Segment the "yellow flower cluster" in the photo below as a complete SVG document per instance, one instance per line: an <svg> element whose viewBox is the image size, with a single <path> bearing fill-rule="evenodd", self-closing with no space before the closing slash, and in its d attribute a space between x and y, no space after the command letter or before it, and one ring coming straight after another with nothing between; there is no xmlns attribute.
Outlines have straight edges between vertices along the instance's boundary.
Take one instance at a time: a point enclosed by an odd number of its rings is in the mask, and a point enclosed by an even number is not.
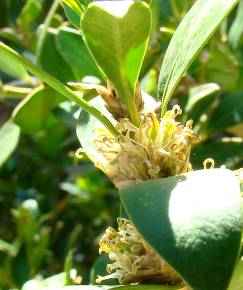
<svg viewBox="0 0 243 290"><path fill-rule="evenodd" d="M107 270L110 274L104 277L98 276L97 283L100 283L105 280L110 279L118 279L121 284L127 284L141 282L164 283L176 283L181 281L180 277L171 269L168 265L142 238L129 219L118 218L118 232L113 228L109 227L100 241L100 253L107 253L110 259L113 263L107 265Z"/></svg>
<svg viewBox="0 0 243 290"><path fill-rule="evenodd" d="M117 137L112 136L108 131L99 129L98 136L95 141L98 152L102 154L103 158L95 164L102 170L113 182L118 189L124 188L133 184L141 182L145 180L172 176L191 171L191 165L189 161L192 143L199 142L199 137L192 132L192 121L188 121L185 126L175 120L177 116L182 113L180 107L176 105L172 110L168 111L159 122L155 114L151 112L144 116L140 126L136 127L130 123L128 119L123 119L119 122L117 127L120 135Z"/></svg>

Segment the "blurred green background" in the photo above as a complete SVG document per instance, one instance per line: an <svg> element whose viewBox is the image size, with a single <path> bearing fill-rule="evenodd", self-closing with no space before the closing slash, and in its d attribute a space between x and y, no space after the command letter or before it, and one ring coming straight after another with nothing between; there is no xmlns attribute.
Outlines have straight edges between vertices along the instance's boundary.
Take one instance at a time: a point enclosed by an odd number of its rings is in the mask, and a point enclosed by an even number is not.
<svg viewBox="0 0 243 290"><path fill-rule="evenodd" d="M117 191L102 172L98 171L85 155L82 159L75 158L75 151L80 147L75 130L79 108L48 88L42 86L41 82L0 56L0 145L0 289L21 288L28 280L46 278L67 271L56 277L63 283L70 284L89 283L90 271L98 255L98 241L107 226L115 224L115 220L119 213L119 199ZM203 141L192 149L192 163L194 169L200 169L204 160L209 157L214 158L217 167L224 165L233 170L243 166L243 40L242 36L243 1L235 8L197 58L179 85L170 104L179 103L184 110L181 122L193 117L195 130L201 137ZM57 5L51 0L0 0L0 40L15 49L63 82L74 81L88 81L104 83L97 68L85 47L77 27L78 23L77 16L67 6ZM165 51L174 32L183 17L195 1L165 0L152 0L153 26L149 46L140 77L142 89L157 99L157 84L159 72ZM53 13L41 50L37 50L44 27L43 26L52 7ZM94 92L82 92L84 98L89 99L94 96ZM71 268L77 271L69 278ZM80 1L86 5L88 1Z"/></svg>

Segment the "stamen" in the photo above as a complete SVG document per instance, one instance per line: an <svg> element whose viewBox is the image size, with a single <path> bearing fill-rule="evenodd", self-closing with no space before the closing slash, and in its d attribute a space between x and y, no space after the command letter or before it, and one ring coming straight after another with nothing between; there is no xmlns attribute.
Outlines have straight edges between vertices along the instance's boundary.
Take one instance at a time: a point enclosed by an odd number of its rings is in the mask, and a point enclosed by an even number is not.
<svg viewBox="0 0 243 290"><path fill-rule="evenodd" d="M204 169L213 169L215 166L215 161L211 158L207 158L203 163Z"/></svg>

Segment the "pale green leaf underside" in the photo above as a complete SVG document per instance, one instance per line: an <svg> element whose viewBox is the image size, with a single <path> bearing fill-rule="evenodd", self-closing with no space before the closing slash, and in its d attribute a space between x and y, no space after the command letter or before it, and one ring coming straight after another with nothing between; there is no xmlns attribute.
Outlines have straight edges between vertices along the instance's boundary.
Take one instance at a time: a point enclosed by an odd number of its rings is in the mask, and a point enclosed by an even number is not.
<svg viewBox="0 0 243 290"><path fill-rule="evenodd" d="M0 52L0 71L2 71L7 74L13 77L18 79L29 80L29 76L27 72L22 65L18 62L14 60L10 57L5 55Z"/></svg>
<svg viewBox="0 0 243 290"><path fill-rule="evenodd" d="M123 100L127 104L133 102L135 89L136 84L147 45L151 26L151 14L149 6L145 3L139 1L135 2L131 1L101 1L90 4L87 9L82 18L81 25L85 41L97 63L105 75L113 84Z"/></svg>
<svg viewBox="0 0 243 290"><path fill-rule="evenodd" d="M1 127L0 132L0 166L5 162L15 149L18 143L20 134L20 128L11 121L8 121Z"/></svg>
<svg viewBox="0 0 243 290"><path fill-rule="evenodd" d="M182 277L194 290L227 290L238 255L241 239L243 219L241 209L239 183L231 171L223 169L209 169L196 171L181 175L144 182L125 189L121 191L122 202L129 216L143 237Z"/></svg>
<svg viewBox="0 0 243 290"><path fill-rule="evenodd" d="M213 83L207 83L209 84L205 84L194 87L189 91L189 94L188 101L184 109L185 112L190 112L197 103L201 100L220 90L220 88L217 84Z"/></svg>
<svg viewBox="0 0 243 290"><path fill-rule="evenodd" d="M166 52L160 73L159 82L159 96L162 97L162 112L165 112L168 103L177 85L190 65L201 49L212 35L222 21L239 1L240 0L198 0L184 18L177 29Z"/></svg>

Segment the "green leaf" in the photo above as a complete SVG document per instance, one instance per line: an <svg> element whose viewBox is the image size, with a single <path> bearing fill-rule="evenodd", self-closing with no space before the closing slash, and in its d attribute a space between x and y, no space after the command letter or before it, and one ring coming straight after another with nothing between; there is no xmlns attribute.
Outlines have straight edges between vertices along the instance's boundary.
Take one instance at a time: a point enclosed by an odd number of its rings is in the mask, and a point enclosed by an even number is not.
<svg viewBox="0 0 243 290"><path fill-rule="evenodd" d="M98 275L103 276L107 275L107 271L106 268L108 263L109 265L110 261L110 260L107 254L103 254L99 256L95 262L95 263L91 270L90 277L90 284L94 285L98 284L96 283L96 279ZM113 280L115 279L112 280L104 281L102 284L106 283L106 285L115 285L117 282L117 280ZM107 283L108 282L110 283Z"/></svg>
<svg viewBox="0 0 243 290"><path fill-rule="evenodd" d="M100 128L105 129L104 125L98 120L94 117L89 114L85 111L81 110L78 120L77 124L76 133L82 147L87 155L91 161L95 163L102 158L102 155L97 152L96 147L94 143L94 140L96 136L95 129ZM115 125L115 121L111 115L107 110L105 107L105 103L101 97L97 95L97 97L91 100L89 104L95 105L96 108L104 115L109 118L110 121Z"/></svg>
<svg viewBox="0 0 243 290"><path fill-rule="evenodd" d="M234 21L230 28L228 36L228 41L231 47L235 49L237 49L238 48L241 37L243 34L243 27L242 23L243 15L243 1L241 0L239 5L238 8L236 16Z"/></svg>
<svg viewBox="0 0 243 290"><path fill-rule="evenodd" d="M218 134L222 132L226 129L236 124L243 122L243 92L233 92L235 93L224 94L221 99L219 104L216 108L212 114L209 119L205 130L208 135L213 135Z"/></svg>
<svg viewBox="0 0 243 290"><path fill-rule="evenodd" d="M227 290L238 255L240 246L243 222L239 183L231 171L223 169L211 169L207 170L196 171L181 175L160 179L148 181L132 186L121 191L121 198L127 212L132 221L145 240L169 263L194 290Z"/></svg>
<svg viewBox="0 0 243 290"><path fill-rule="evenodd" d="M3 55L0 51L0 71L2 71L7 74L15 78L20 79L27 81L30 79L30 78L27 72L21 64L21 63L4 54Z"/></svg>
<svg viewBox="0 0 243 290"><path fill-rule="evenodd" d="M84 7L81 0L62 0L62 2L72 9L76 14L81 15L83 13Z"/></svg>
<svg viewBox="0 0 243 290"><path fill-rule="evenodd" d="M215 141L200 144L196 145L193 149L191 157L191 162L194 169L202 169L204 160L208 158L213 158L217 167L224 165L228 168L233 169L237 168L237 167L243 160L243 142L238 142L221 140L217 141L213 140Z"/></svg>
<svg viewBox="0 0 243 290"><path fill-rule="evenodd" d="M31 25L33 21L37 19L37 18L40 14L41 10L41 3L37 0L28 0L25 4L21 10L20 14L17 20L17 22L21 27L23 29L31 29Z"/></svg>
<svg viewBox="0 0 243 290"><path fill-rule="evenodd" d="M236 265L231 282L229 287L228 290L242 290L243 282L243 257L241 257L241 258Z"/></svg>
<svg viewBox="0 0 243 290"><path fill-rule="evenodd" d="M77 28L81 27L80 26L80 16L76 11L71 8L67 4L63 3L63 7L66 15L70 23Z"/></svg>
<svg viewBox="0 0 243 290"><path fill-rule="evenodd" d="M185 106L184 111L194 122L197 122L201 115L205 112L209 105L213 102L215 95L215 93L219 91L221 89L220 88L217 84L211 83L207 84L205 84L194 87L190 89L187 101Z"/></svg>
<svg viewBox="0 0 243 290"><path fill-rule="evenodd" d="M216 41L212 41L210 47L208 54L208 59L205 65L205 81L217 83L224 91L231 91L243 88L242 83L240 77L240 63L236 55L232 53L232 51L227 44L222 42Z"/></svg>
<svg viewBox="0 0 243 290"><path fill-rule="evenodd" d="M14 122L18 125L24 130L31 133L34 132L45 129L49 124L53 121L51 115L52 110L61 102L66 99L64 97L52 89L48 87L40 86L32 91L15 109L12 115Z"/></svg>
<svg viewBox="0 0 243 290"><path fill-rule="evenodd" d="M13 257L17 254L18 248L14 245L7 242L1 239L0 240L0 252L4 252Z"/></svg>
<svg viewBox="0 0 243 290"><path fill-rule="evenodd" d="M80 34L77 30L66 27L59 29L56 37L56 41L57 47L60 53L66 61L72 68L75 74L77 79L80 80L86 76L92 76L101 77L96 65L93 60L82 39Z"/></svg>
<svg viewBox="0 0 243 290"><path fill-rule="evenodd" d="M84 38L94 58L101 69L108 79L113 83L121 98L126 105L132 119L137 114L134 102L134 97L136 85L147 45L151 27L151 12L149 7L145 2L137 1L101 1L91 3L88 7L83 16L81 22L81 27L83 31Z"/></svg>
<svg viewBox="0 0 243 290"><path fill-rule="evenodd" d="M66 61L65 61L57 48L56 43L56 31L50 30L48 30L45 41L43 45L43 46L40 57L40 61L42 68L52 75L60 80L60 81L65 82L76 80L74 73L72 69Z"/></svg>
<svg viewBox="0 0 243 290"><path fill-rule="evenodd" d="M159 94L162 98L162 114L165 112L169 101L176 87L188 68L202 48L218 27L222 21L239 1L240 0L198 0L186 15L175 32L168 48L166 52L160 73L159 82Z"/></svg>
<svg viewBox="0 0 243 290"><path fill-rule="evenodd" d="M0 129L0 146L1 150L0 151L0 166L6 161L13 152L17 146L19 140L20 134L20 128L16 125L11 122L13 121L7 121Z"/></svg>

